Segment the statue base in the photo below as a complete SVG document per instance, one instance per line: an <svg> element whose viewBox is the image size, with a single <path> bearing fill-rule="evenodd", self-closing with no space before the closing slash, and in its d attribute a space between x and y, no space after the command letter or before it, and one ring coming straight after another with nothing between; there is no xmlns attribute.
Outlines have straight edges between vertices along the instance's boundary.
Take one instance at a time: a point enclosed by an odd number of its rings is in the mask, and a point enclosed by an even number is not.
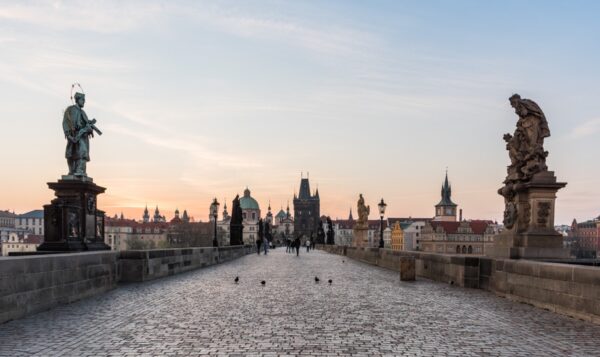
<svg viewBox="0 0 600 357"><path fill-rule="evenodd" d="M231 224L230 227L230 244L231 246L240 245L244 245L243 238L243 225L241 224Z"/></svg>
<svg viewBox="0 0 600 357"><path fill-rule="evenodd" d="M356 226L355 226L353 230L353 237L352 246L355 247L369 247L368 232L368 227Z"/></svg>
<svg viewBox="0 0 600 357"><path fill-rule="evenodd" d="M505 224L511 227L494 237L494 243L486 253L489 257L512 259L566 259L570 257L569 249L563 248L563 237L554 228L554 223L556 192L567 184L557 182L553 172L546 171L534 175L530 182L524 183L519 183L501 188L500 191L511 189L514 193L514 199L508 204L512 205L512 215L507 205Z"/></svg>
<svg viewBox="0 0 600 357"><path fill-rule="evenodd" d="M45 229L44 242L36 249L41 252L65 252L99 250L111 250L110 246L104 243L104 212L96 208L97 195L104 193L106 189L93 183L91 178L84 178L64 176L57 182L48 183L49 188L55 191L56 198L49 204L44 206L44 219Z"/></svg>

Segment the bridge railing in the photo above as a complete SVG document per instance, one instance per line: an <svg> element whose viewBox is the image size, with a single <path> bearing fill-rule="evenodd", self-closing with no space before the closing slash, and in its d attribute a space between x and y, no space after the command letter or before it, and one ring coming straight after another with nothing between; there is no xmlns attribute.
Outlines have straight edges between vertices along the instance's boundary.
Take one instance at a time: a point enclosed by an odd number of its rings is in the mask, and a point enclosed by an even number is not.
<svg viewBox="0 0 600 357"><path fill-rule="evenodd" d="M253 246L215 247L162 249L130 251L104 251L58 254L32 255L0 258L0 323L15 319L54 307L61 304L66 304L116 288L119 282L142 282L232 260L253 252Z"/></svg>
<svg viewBox="0 0 600 357"><path fill-rule="evenodd" d="M600 324L600 267L578 265L530 260L498 259L483 256L461 255L452 255L411 251L393 251L389 249L348 247L340 247L325 245L317 245L317 248L335 254L340 254L352 259L393 270L400 271L400 256L414 256L416 276L468 288L479 288L513 300L526 303L552 311Z"/></svg>

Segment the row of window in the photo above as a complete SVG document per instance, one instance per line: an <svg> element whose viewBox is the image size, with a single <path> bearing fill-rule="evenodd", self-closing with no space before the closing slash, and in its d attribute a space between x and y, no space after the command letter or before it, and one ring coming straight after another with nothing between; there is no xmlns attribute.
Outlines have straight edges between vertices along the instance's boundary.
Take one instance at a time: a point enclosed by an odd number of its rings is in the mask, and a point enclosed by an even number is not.
<svg viewBox="0 0 600 357"><path fill-rule="evenodd" d="M43 223L43 219L41 218L16 218L15 220L15 224L18 225L23 225L27 226L36 225L42 225Z"/></svg>
<svg viewBox="0 0 600 357"><path fill-rule="evenodd" d="M251 218L252 220L256 220L256 212L252 212ZM247 219L247 213L245 212L243 212L243 219Z"/></svg>

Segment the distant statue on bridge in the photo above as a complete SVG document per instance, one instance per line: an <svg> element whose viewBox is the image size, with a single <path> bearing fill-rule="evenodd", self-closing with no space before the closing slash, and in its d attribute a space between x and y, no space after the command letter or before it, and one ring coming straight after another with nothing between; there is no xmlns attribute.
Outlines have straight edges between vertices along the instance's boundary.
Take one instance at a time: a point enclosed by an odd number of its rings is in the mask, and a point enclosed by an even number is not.
<svg viewBox="0 0 600 357"><path fill-rule="evenodd" d="M230 224L230 245L240 245L244 244L243 239L243 218L242 211L240 206L240 202L239 195L236 196L232 203L232 212Z"/></svg>
<svg viewBox="0 0 600 357"><path fill-rule="evenodd" d="M357 223L356 225L360 227L364 227L368 226L368 217L370 213L370 206L365 206L365 202L363 197L362 194L359 194L359 199L357 205L358 218Z"/></svg>

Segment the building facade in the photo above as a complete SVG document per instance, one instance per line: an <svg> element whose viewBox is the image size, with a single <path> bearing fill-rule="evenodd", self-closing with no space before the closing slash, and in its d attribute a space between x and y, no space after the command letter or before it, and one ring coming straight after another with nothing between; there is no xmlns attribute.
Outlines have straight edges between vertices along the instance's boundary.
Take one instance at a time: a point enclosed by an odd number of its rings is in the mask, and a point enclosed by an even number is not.
<svg viewBox="0 0 600 357"><path fill-rule="evenodd" d="M167 246L167 235L169 224L165 222L140 222L130 219L120 218L116 219L107 217L105 221L105 243L110 246L112 250L147 249L151 249L163 247Z"/></svg>
<svg viewBox="0 0 600 357"><path fill-rule="evenodd" d="M294 195L293 205L294 207L294 235L297 236L304 237L304 239L312 237L315 238L318 230L320 218L320 198L318 188L313 195L311 193L309 179L307 178L301 178L300 188L298 195Z"/></svg>
<svg viewBox="0 0 600 357"><path fill-rule="evenodd" d="M244 243L249 244L254 244L258 236L258 222L261 217L261 213L260 208L258 203L251 195L250 191L247 187L244 191L244 195L240 199L240 207L242 211L243 223L243 239Z"/></svg>
<svg viewBox="0 0 600 357"><path fill-rule="evenodd" d="M44 214L43 210L35 210L22 214L18 215L15 219L15 228L31 231L30 232L35 235L44 236Z"/></svg>
<svg viewBox="0 0 600 357"><path fill-rule="evenodd" d="M282 208L274 217L273 230L273 235L275 240L277 244L283 244L288 240L294 238L294 221L293 217L290 212L289 203L285 212Z"/></svg>
<svg viewBox="0 0 600 357"><path fill-rule="evenodd" d="M399 221L396 221L392 227L391 232L391 249L396 251L400 251L404 250L404 232Z"/></svg>
<svg viewBox="0 0 600 357"><path fill-rule="evenodd" d="M27 231L22 230L18 231L10 231L6 240L0 243L1 247L1 252L2 256L8 256L12 253L35 252L37 248L43 241L43 236L32 234Z"/></svg>
<svg viewBox="0 0 600 357"><path fill-rule="evenodd" d="M567 237L565 239L567 245L575 256L579 258L597 258L600 254L600 215L599 217L579 223L574 219Z"/></svg>
<svg viewBox="0 0 600 357"><path fill-rule="evenodd" d="M494 222L482 220L472 220L470 221L453 222L443 221L433 221L427 222L422 230L422 235L420 240L421 250L425 252L430 252L444 254L462 254L485 255L487 250L493 243L493 237L499 232L498 227Z"/></svg>
<svg viewBox="0 0 600 357"><path fill-rule="evenodd" d="M15 220L17 216L14 212L11 212L7 210L0 210L0 227L11 228L15 228Z"/></svg>

